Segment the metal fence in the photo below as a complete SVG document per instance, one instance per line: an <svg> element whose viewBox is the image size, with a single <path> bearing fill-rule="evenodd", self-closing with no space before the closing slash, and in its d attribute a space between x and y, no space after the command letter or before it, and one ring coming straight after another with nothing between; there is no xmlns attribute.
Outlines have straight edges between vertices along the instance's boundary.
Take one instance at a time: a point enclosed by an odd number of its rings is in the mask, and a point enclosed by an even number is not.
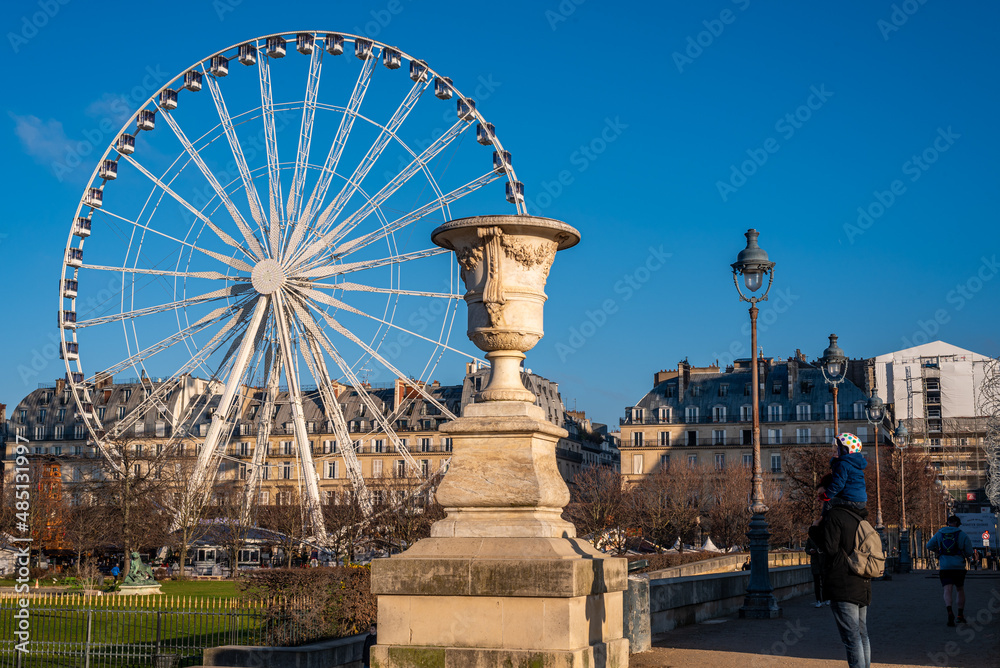
<svg viewBox="0 0 1000 668"><path fill-rule="evenodd" d="M14 616L20 609L16 600L5 599L0 604L0 668L129 668L136 667L177 668L200 665L205 648L226 645L298 644L307 639L305 630L300 628L292 611L283 605L277 615L275 606L218 606L214 609L130 609L122 607L84 607L56 605L28 606L28 629L30 636L27 653L17 650L18 638L12 637L20 620Z"/></svg>

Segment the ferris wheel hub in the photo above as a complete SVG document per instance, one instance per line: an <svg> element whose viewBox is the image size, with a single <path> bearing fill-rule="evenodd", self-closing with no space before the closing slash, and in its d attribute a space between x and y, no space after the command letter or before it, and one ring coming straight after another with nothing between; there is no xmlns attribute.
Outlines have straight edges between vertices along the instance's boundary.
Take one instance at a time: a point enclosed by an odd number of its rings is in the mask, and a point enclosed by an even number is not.
<svg viewBox="0 0 1000 668"><path fill-rule="evenodd" d="M267 258L259 262L254 268L251 275L251 283L256 292L263 295L269 295L280 289L286 282L286 274L284 269L279 262L271 258Z"/></svg>

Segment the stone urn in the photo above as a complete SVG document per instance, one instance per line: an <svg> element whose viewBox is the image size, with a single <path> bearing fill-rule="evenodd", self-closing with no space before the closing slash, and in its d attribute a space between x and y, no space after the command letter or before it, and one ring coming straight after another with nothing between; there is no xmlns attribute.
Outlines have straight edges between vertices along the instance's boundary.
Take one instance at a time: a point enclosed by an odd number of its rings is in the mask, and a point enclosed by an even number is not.
<svg viewBox="0 0 1000 668"><path fill-rule="evenodd" d="M467 291L464 297L468 306L468 336L492 364L488 385L475 397L478 402L501 401L535 402L535 396L524 387L520 379L520 368L525 352L534 347L543 335L544 287L556 252L576 245L580 239L580 233L568 224L552 219L523 215L489 215L454 220L437 228L431 235L432 242L455 252Z"/></svg>

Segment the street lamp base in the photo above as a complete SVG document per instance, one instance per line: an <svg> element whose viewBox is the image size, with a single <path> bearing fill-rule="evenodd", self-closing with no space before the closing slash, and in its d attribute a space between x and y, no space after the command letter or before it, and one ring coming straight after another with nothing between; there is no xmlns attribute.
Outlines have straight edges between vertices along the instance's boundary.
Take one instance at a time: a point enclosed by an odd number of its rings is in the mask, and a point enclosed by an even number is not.
<svg viewBox="0 0 1000 668"><path fill-rule="evenodd" d="M899 541L899 560L897 572L904 574L910 573L912 566L910 551L909 530L904 530L900 532Z"/></svg>
<svg viewBox="0 0 1000 668"><path fill-rule="evenodd" d="M756 513L752 515L747 534L749 539L751 564L750 577L743 606L739 610L739 618L762 619L771 619L781 617L782 611L773 595L773 588L770 582L768 566L769 540L770 535L764 513Z"/></svg>

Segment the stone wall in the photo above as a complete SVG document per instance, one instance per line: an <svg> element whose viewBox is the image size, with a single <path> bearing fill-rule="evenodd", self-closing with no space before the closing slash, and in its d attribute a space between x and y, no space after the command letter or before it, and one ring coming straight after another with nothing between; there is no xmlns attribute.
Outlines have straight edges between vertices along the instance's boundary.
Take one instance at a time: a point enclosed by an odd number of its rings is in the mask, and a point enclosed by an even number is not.
<svg viewBox="0 0 1000 668"><path fill-rule="evenodd" d="M748 555L747 553L736 553L715 558L698 561L647 573L650 580L739 571ZM769 569L792 566L809 564L809 556L804 552L771 552L768 557Z"/></svg>
<svg viewBox="0 0 1000 668"><path fill-rule="evenodd" d="M650 580L649 591L650 630L653 637L678 627L736 613L742 605L750 576L749 571L733 572ZM775 598L780 602L812 591L812 573L808 565L773 568L769 571Z"/></svg>
<svg viewBox="0 0 1000 668"><path fill-rule="evenodd" d="M362 652L367 633L295 647L222 646L206 649L203 655L203 666L234 668L247 668L265 666L269 668L361 668L363 664L362 659Z"/></svg>

